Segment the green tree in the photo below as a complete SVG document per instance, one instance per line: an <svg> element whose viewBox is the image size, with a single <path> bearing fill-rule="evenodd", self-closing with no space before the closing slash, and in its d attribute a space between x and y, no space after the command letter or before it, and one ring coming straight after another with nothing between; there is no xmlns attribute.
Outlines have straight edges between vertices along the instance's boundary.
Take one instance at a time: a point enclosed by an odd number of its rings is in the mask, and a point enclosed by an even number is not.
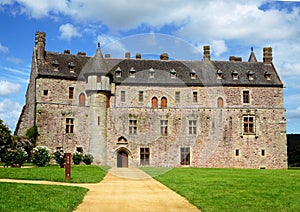
<svg viewBox="0 0 300 212"><path fill-rule="evenodd" d="M0 157L1 161L3 160L6 153L9 147L10 148L12 145L12 138L10 129L2 122L4 121L0 119Z"/></svg>

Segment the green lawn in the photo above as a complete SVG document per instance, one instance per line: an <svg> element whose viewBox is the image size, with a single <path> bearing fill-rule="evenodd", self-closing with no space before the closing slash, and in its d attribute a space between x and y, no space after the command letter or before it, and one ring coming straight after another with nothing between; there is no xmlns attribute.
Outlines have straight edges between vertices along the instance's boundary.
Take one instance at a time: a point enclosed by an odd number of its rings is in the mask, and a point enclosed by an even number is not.
<svg viewBox="0 0 300 212"><path fill-rule="evenodd" d="M154 176L154 178L161 182L187 199L202 211L257 211L300 211L300 170L276 170L220 169L188 168L175 168L161 175ZM146 172L156 174L155 168L141 168Z"/></svg>
<svg viewBox="0 0 300 212"><path fill-rule="evenodd" d="M40 212L45 211L50 211L69 212L74 210L82 201L84 196L89 189L78 187L67 186L45 185L40 185L12 183L0 183L0 211L18 212L21 211L38 211Z"/></svg>
<svg viewBox="0 0 300 212"><path fill-rule="evenodd" d="M56 165L51 165L46 167L22 168L0 168L0 178L24 179L33 180L45 180L50 181L65 182L65 168L60 168ZM105 175L108 167L101 167L93 165L71 165L71 180L67 182L78 183L96 183L101 181Z"/></svg>

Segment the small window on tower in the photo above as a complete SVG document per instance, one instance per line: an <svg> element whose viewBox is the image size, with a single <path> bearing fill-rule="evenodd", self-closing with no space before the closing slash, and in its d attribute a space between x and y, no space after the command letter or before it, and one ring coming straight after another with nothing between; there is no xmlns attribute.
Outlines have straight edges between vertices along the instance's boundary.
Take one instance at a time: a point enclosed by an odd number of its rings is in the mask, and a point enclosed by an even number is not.
<svg viewBox="0 0 300 212"><path fill-rule="evenodd" d="M66 132L67 134L71 134L74 133L74 118L66 118Z"/></svg>
<svg viewBox="0 0 300 212"><path fill-rule="evenodd" d="M179 103L180 101L180 92L178 91L176 92L175 93L175 99L176 103Z"/></svg>
<svg viewBox="0 0 300 212"><path fill-rule="evenodd" d="M69 99L73 99L74 97L74 87L69 87Z"/></svg>
<svg viewBox="0 0 300 212"><path fill-rule="evenodd" d="M125 100L125 91L121 91L121 102L125 102L126 98Z"/></svg>
<svg viewBox="0 0 300 212"><path fill-rule="evenodd" d="M198 102L198 93L199 92L195 91L193 93L193 102Z"/></svg>
<svg viewBox="0 0 300 212"><path fill-rule="evenodd" d="M43 90L43 94L44 96L48 96L48 90Z"/></svg>
<svg viewBox="0 0 300 212"><path fill-rule="evenodd" d="M143 102L144 100L144 92L143 91L139 91L139 102Z"/></svg>
<svg viewBox="0 0 300 212"><path fill-rule="evenodd" d="M248 91L243 91L243 103L245 104L249 104L250 102L250 92Z"/></svg>

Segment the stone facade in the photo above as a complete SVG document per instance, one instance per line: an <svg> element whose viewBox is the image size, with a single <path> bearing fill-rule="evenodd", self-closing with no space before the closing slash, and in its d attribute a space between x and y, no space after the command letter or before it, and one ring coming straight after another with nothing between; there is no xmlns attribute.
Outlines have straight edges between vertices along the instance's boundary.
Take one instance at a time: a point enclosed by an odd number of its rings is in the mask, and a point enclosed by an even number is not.
<svg viewBox="0 0 300 212"><path fill-rule="evenodd" d="M142 165L172 167L182 166L203 167L264 168L287 168L285 109L283 103L283 86L272 63L272 48L264 48L264 62L258 62L252 51L248 62L242 62L241 59L228 61L211 61L210 56L210 47L204 46L204 59L197 61L170 61L166 55L160 61L137 59L120 59L104 58L99 47L94 57L88 57L84 54L70 55L68 50L63 55L44 51L45 39L41 39L45 34L37 32L33 58L31 78L26 96L26 102L15 133L21 136L25 129L35 124L39 131L38 145L46 145L53 149L60 147L72 152L79 148L94 155L96 164L124 167L137 167Z"/></svg>

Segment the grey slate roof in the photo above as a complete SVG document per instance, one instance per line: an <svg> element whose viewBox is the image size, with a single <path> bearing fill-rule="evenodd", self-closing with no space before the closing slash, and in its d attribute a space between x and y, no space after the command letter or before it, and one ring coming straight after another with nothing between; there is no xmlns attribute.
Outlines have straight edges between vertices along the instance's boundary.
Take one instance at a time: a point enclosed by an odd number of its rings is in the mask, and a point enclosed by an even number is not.
<svg viewBox="0 0 300 212"><path fill-rule="evenodd" d="M144 85L175 86L214 86L218 85L229 86L283 86L273 65L259 62L215 61L206 60L192 61L165 60L125 59L121 59L103 58L100 48L98 48L94 57L81 56L68 54L62 54L50 52L46 52L45 62L39 63L38 69L38 77L44 77L63 78L77 80L85 80L87 75L91 74L102 75L109 75L116 84ZM232 75L233 70L238 73L238 80L233 80ZM249 72L254 72L254 80L249 80L248 76ZM70 65L71 61L75 67L75 73L70 72ZM116 77L115 71L121 69L122 77ZM176 73L176 78L171 78L171 72L174 69ZM149 77L150 70L154 69L154 78ZM135 77L130 77L130 70L135 71ZM271 74L271 80L267 80L265 73ZM217 72L222 73L222 79L218 79ZM56 61L59 66L59 70L55 72ZM195 75L195 79L190 78L193 72Z"/></svg>

